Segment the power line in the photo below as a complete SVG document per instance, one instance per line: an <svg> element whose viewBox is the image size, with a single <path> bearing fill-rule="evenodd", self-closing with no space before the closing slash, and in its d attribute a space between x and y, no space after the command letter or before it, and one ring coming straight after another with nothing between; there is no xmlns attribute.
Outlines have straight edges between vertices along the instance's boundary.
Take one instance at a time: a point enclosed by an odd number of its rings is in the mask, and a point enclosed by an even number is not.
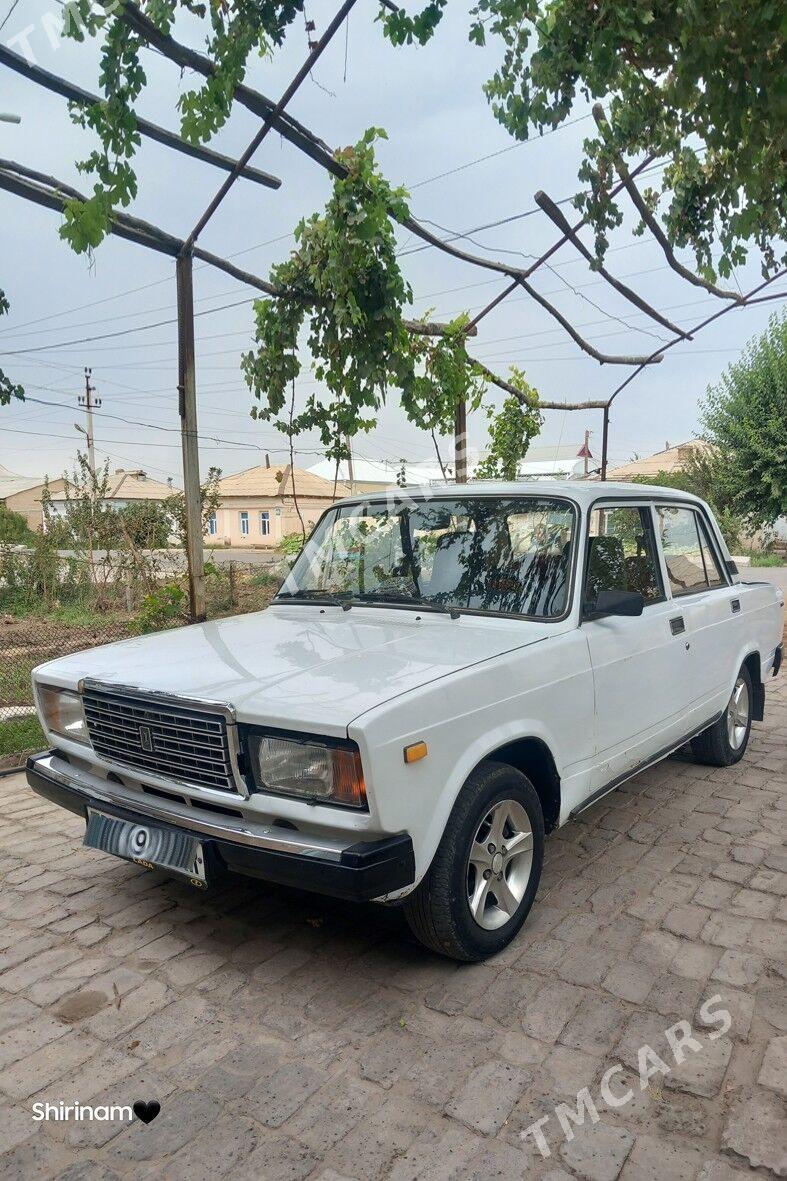
<svg viewBox="0 0 787 1181"><path fill-rule="evenodd" d="M4 28L7 23L21 0L12 0L12 2L9 10L5 17L0 24L0 32Z"/></svg>
<svg viewBox="0 0 787 1181"><path fill-rule="evenodd" d="M531 139L521 141L498 150L476 158L453 168L412 184L405 185L410 192L441 179L457 174L474 166L523 147L536 143L561 130L591 118L592 114L587 114L564 123L557 127L550 129Z"/></svg>
<svg viewBox="0 0 787 1181"><path fill-rule="evenodd" d="M177 317L111 332L18 349L0 350L0 355L19 356L46 351L75 347L108 339L115 339L177 323ZM549 296L567 291L585 300L609 319L624 323L625 328L631 327L613 313L609 313L580 293L583 288L603 284L603 279L593 279L581 284L571 284L561 275L555 274L565 286L545 292ZM252 303L258 297L248 297L211 308L203 309L195 313L195 318L207 316ZM624 274L623 278L637 277L666 270L666 263L651 267ZM240 335L247 336L246 330L234 330L198 338L202 341ZM518 302L527 297L522 296L509 299L509 303ZM128 346L128 348L151 348L149 345ZM421 298L433 298L442 293L437 292ZM460 291L466 288L462 286L448 291ZM168 341L157 342L162 346L169 345ZM636 330L651 334L645 328ZM467 284L467 289L478 284ZM632 317L643 313L631 313ZM544 329L545 333L555 329ZM554 272L554 268L550 266L549 270Z"/></svg>

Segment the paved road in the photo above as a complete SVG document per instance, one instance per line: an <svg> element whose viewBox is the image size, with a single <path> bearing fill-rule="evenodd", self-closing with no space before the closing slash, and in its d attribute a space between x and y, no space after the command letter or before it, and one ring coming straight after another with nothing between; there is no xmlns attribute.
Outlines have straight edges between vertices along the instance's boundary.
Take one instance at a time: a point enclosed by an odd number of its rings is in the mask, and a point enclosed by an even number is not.
<svg viewBox="0 0 787 1181"><path fill-rule="evenodd" d="M412 944L395 911L341 904L234 879L208 896L82 847L82 823L30 793L20 775L0 780L0 1088L7 1114L0 1124L0 1177L108 1181L120 1178L214 1179L450 1181L549 1177L551 1181L735 1181L787 1171L784 1108L787 1013L783 978L787 952L787 856L782 846L787 808L787 679L769 686L767 722L756 726L745 762L720 771L675 758L648 771L550 838L540 897L525 929L508 951L486 965L457 967ZM34 1122L33 1104L43 1101L98 1105L156 1099L162 1112L150 1125L118 1119ZM565 1141L553 1109L585 1086L599 1115ZM731 1029L714 1040L703 1028L702 1003L713 996L731 1015ZM678 1068L663 1032L682 1020L696 1035ZM644 1058L656 1072L642 1092L637 1077L637 1052L646 1044L662 1059ZM526 1129L542 1116L551 1157L543 1159Z"/></svg>
<svg viewBox="0 0 787 1181"><path fill-rule="evenodd" d="M741 576L744 581L770 581L787 593L787 566L779 567L765 567L759 568L741 567Z"/></svg>
<svg viewBox="0 0 787 1181"><path fill-rule="evenodd" d="M237 548L217 548L209 551L206 549L205 554L206 560L209 558L218 563L236 562L251 565L275 565L281 561L281 555L272 551Z"/></svg>

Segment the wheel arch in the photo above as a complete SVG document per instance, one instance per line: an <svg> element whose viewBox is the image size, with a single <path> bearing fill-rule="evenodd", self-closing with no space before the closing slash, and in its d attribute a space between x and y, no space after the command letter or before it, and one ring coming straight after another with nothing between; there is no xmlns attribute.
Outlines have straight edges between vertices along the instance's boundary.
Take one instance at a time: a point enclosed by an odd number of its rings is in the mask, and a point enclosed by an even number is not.
<svg viewBox="0 0 787 1181"><path fill-rule="evenodd" d="M762 679L760 653L755 650L748 653L743 660L741 665L746 667L751 679L753 692L752 711L753 720L762 721L764 717L765 689Z"/></svg>
<svg viewBox="0 0 787 1181"><path fill-rule="evenodd" d="M561 798L561 781L552 751L543 739L533 736L529 736L513 740L488 753L480 763L492 761L506 764L526 775L533 785L541 801L546 833L550 832L557 826L560 814Z"/></svg>

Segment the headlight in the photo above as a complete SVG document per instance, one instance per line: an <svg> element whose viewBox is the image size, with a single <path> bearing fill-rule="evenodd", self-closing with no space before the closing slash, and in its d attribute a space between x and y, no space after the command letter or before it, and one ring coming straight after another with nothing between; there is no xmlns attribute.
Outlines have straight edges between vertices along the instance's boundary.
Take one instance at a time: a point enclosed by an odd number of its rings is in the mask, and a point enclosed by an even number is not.
<svg viewBox="0 0 787 1181"><path fill-rule="evenodd" d="M367 806L365 787L359 752L353 744L331 744L253 734L249 743L253 774L258 788L267 791L362 808Z"/></svg>
<svg viewBox="0 0 787 1181"><path fill-rule="evenodd" d="M45 729L51 733L75 742L90 745L86 722L82 706L81 695L76 692L40 684L36 687L40 716Z"/></svg>

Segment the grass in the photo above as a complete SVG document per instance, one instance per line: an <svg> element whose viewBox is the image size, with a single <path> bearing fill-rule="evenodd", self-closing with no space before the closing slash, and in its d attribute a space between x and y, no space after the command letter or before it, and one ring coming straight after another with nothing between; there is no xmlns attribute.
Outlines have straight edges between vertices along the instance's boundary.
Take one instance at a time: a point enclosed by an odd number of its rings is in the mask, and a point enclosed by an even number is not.
<svg viewBox="0 0 787 1181"><path fill-rule="evenodd" d="M787 559L778 554L760 553L752 553L750 556L750 565L753 567L780 567L787 564Z"/></svg>
<svg viewBox="0 0 787 1181"><path fill-rule="evenodd" d="M16 717L0 722L0 765L14 766L14 756L18 756L20 765L22 761L21 756L42 749L46 747L46 740L35 715Z"/></svg>
<svg viewBox="0 0 787 1181"><path fill-rule="evenodd" d="M115 609L97 610L93 605L70 604L59 606L52 606L45 603L32 603L24 601L0 602L0 610L16 620L33 620L48 623L62 623L73 626L93 627L99 625L125 622L129 619L128 611L119 607Z"/></svg>

